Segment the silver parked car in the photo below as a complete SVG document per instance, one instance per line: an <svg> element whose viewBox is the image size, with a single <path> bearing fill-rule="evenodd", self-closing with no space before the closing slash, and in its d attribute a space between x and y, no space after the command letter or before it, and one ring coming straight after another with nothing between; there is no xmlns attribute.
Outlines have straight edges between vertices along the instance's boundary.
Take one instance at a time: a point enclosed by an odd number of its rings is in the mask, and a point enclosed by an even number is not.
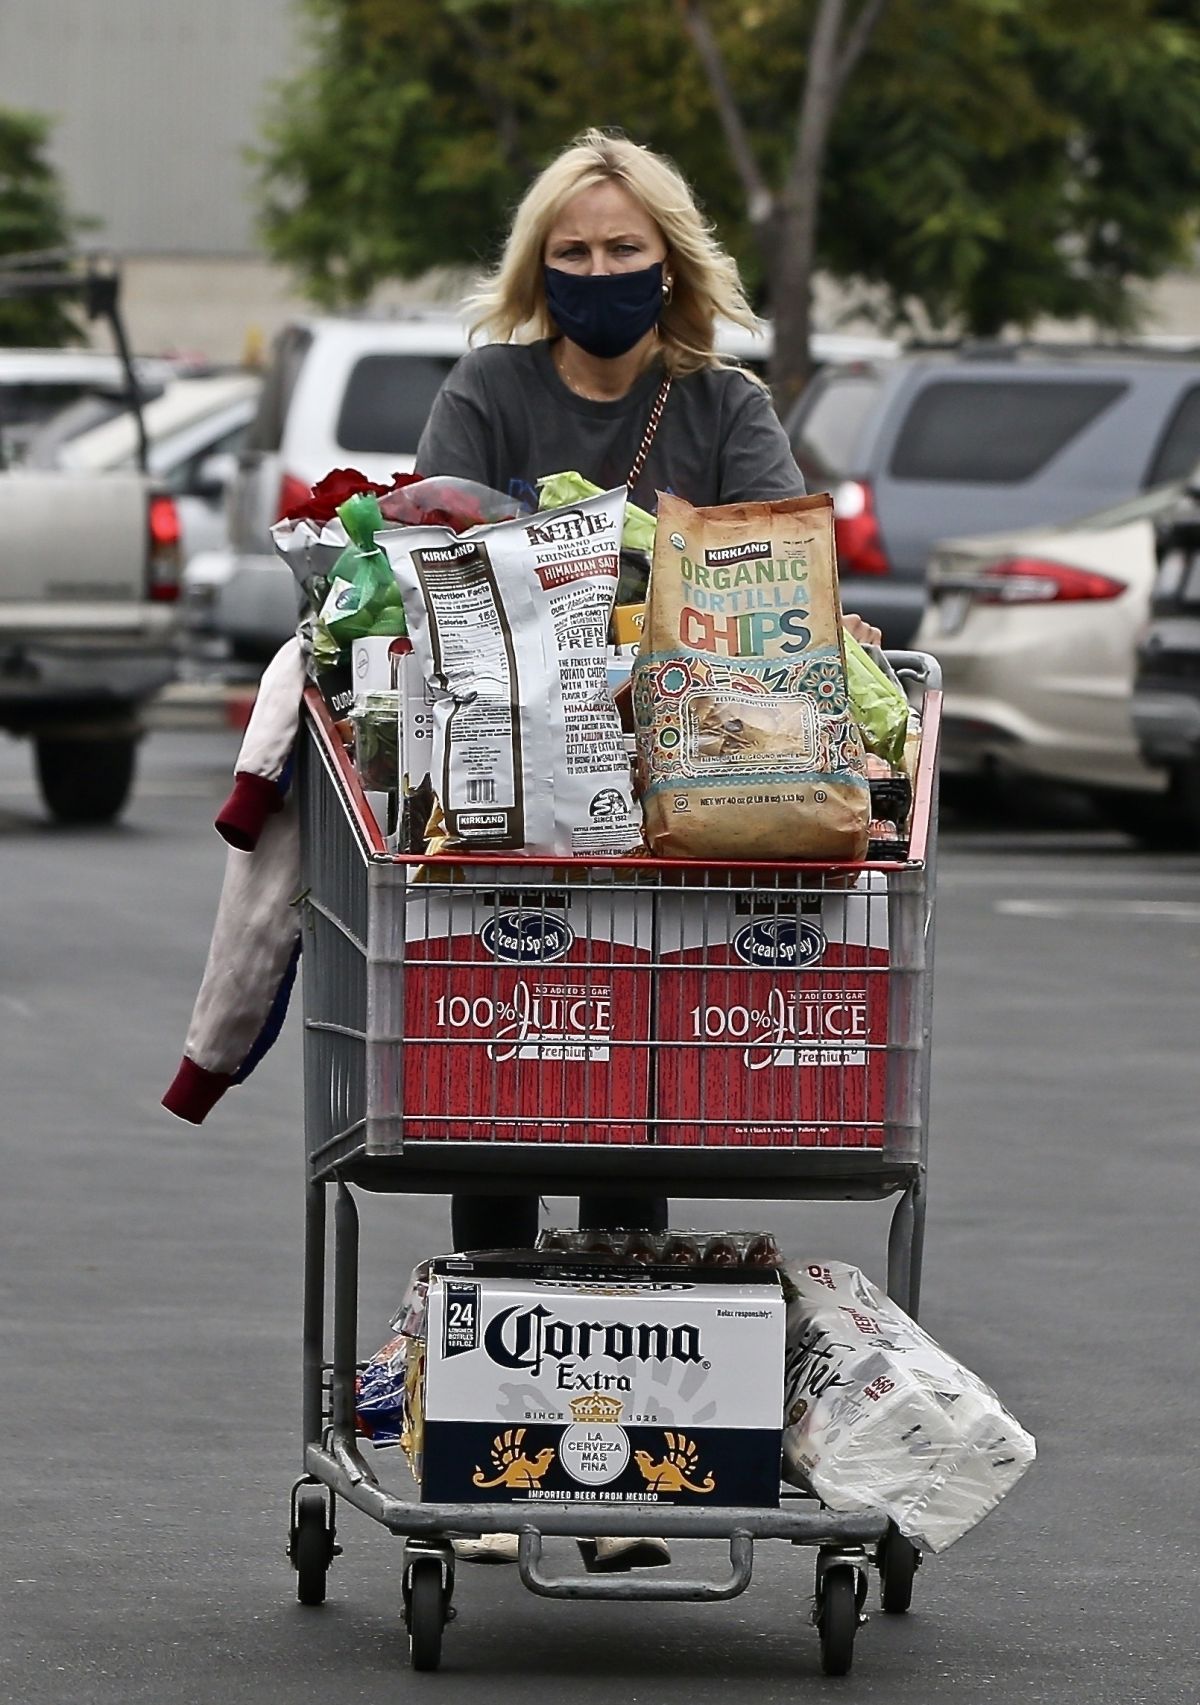
<svg viewBox="0 0 1200 1705"><path fill-rule="evenodd" d="M1200 360L1176 354L1082 346L1072 350L1003 345L902 358L889 364L862 362L827 366L814 377L787 419L789 436L811 489L828 488L834 496L839 567L845 604L881 626L889 645L909 645L925 608L925 568L938 539L1066 522L1185 475L1200 457Z"/></svg>

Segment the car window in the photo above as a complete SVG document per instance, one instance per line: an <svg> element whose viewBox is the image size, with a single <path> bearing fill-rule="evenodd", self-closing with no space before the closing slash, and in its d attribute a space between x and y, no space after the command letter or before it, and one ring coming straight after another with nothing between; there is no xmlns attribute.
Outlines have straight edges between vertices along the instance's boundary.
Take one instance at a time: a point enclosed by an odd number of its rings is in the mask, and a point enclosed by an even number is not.
<svg viewBox="0 0 1200 1705"><path fill-rule="evenodd" d="M882 384L881 376L870 370L854 373L836 373L818 379L807 399L802 397L789 420L788 429L794 455L810 487L860 472L858 447L865 424L879 398Z"/></svg>
<svg viewBox="0 0 1200 1705"><path fill-rule="evenodd" d="M336 439L341 448L351 451L413 455L435 397L457 357L390 353L363 356L356 362L350 374L336 428Z"/></svg>
<svg viewBox="0 0 1200 1705"><path fill-rule="evenodd" d="M1184 394L1163 434L1147 477L1148 486L1185 479L1200 462L1200 386L1194 386Z"/></svg>
<svg viewBox="0 0 1200 1705"><path fill-rule="evenodd" d="M7 425L23 424L46 419L84 394L89 389L85 381L52 380L0 384L0 422Z"/></svg>
<svg viewBox="0 0 1200 1705"><path fill-rule="evenodd" d="M998 484L1017 483L1032 477L1128 389L1123 381L1038 379L1025 382L950 380L932 382L917 395L900 429L889 471L896 480Z"/></svg>
<svg viewBox="0 0 1200 1705"><path fill-rule="evenodd" d="M60 452L74 440L127 410L125 400L109 396L91 395L81 397L52 416L30 439L27 457L28 464L35 468L52 468L57 465Z"/></svg>
<svg viewBox="0 0 1200 1705"><path fill-rule="evenodd" d="M299 374L312 341L312 332L300 327L287 327L278 335L260 396L258 410L245 441L247 448L263 452L274 452L280 448L288 410Z"/></svg>
<svg viewBox="0 0 1200 1705"><path fill-rule="evenodd" d="M83 382L53 380L44 382L0 383L0 459L14 461L23 460L38 427L86 393L88 386Z"/></svg>

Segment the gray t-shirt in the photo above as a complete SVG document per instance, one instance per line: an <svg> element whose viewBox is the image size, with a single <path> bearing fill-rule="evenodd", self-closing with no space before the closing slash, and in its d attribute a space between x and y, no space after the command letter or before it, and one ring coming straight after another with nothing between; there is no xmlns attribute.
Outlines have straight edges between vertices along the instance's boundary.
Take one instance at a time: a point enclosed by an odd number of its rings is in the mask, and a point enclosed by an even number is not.
<svg viewBox="0 0 1200 1705"><path fill-rule="evenodd" d="M605 490L624 484L639 449L663 372L657 363L640 376L628 394L613 403L581 399L564 385L553 363L549 341L482 346L464 355L447 378L436 399L417 451L416 468L422 476L454 476L471 479L537 506L537 478L573 469ZM767 392L739 370L705 369L675 380L633 500L647 510L657 510L657 491L668 491L696 505L782 499L803 495L805 486Z"/></svg>

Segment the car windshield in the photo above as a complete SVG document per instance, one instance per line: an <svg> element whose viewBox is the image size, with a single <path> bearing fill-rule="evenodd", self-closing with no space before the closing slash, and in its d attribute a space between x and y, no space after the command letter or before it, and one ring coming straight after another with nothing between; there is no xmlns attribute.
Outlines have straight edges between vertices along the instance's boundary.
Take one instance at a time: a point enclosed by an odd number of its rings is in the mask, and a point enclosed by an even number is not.
<svg viewBox="0 0 1200 1705"><path fill-rule="evenodd" d="M27 460L31 442L44 423L85 395L88 388L85 382L56 381L0 383L0 466L5 461L22 462Z"/></svg>
<svg viewBox="0 0 1200 1705"><path fill-rule="evenodd" d="M301 326L290 326L283 329L278 335L260 396L258 408L246 441L248 449L273 454L280 449L284 425L294 390L312 342L312 332Z"/></svg>
<svg viewBox="0 0 1200 1705"><path fill-rule="evenodd" d="M31 467L47 469L56 467L61 450L77 438L128 410L125 399L110 394L81 397L51 417L30 439L26 460Z"/></svg>
<svg viewBox="0 0 1200 1705"><path fill-rule="evenodd" d="M1156 486L1163 482L1186 479L1194 470L1200 457L1200 386L1192 386L1180 401L1158 447L1148 473L1147 485Z"/></svg>
<svg viewBox="0 0 1200 1705"><path fill-rule="evenodd" d="M878 399L883 380L876 370L865 367L857 370L841 370L818 376L807 396L801 398L788 421L788 433L796 460L811 488L858 473L858 446L863 428Z"/></svg>

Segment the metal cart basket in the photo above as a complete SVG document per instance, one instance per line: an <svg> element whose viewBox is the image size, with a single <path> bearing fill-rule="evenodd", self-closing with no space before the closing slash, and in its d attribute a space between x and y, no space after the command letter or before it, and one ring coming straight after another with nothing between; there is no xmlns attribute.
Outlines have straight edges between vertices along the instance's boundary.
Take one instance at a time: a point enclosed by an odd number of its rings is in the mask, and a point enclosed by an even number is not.
<svg viewBox="0 0 1200 1705"><path fill-rule="evenodd" d="M633 1192L689 1197L896 1200L888 1236L887 1290L913 1316L919 1305L927 1142L940 677L936 661L918 653L889 654L923 720L909 847L902 862L823 866L616 859L568 863L508 857L408 857L389 854L320 694L308 690L297 765L303 858L304 1079L307 1180L304 1287L303 1474L292 1493L290 1548L302 1603L323 1602L339 1498L406 1539L403 1600L414 1667L436 1668L453 1603L455 1537L518 1531L520 1579L543 1597L709 1601L734 1597L750 1584L755 1540L773 1538L818 1548L815 1616L826 1673L849 1669L871 1562L880 1567L884 1610L907 1609L918 1553L882 1516L835 1514L811 1496L783 1486L778 1508L718 1509L625 1503L422 1504L385 1489L359 1448L356 1432L358 1219L354 1192ZM724 1538L731 1570L718 1582L650 1572L557 1578L542 1561L546 1536ZM326 1207L333 1189L332 1298L326 1288Z"/></svg>

